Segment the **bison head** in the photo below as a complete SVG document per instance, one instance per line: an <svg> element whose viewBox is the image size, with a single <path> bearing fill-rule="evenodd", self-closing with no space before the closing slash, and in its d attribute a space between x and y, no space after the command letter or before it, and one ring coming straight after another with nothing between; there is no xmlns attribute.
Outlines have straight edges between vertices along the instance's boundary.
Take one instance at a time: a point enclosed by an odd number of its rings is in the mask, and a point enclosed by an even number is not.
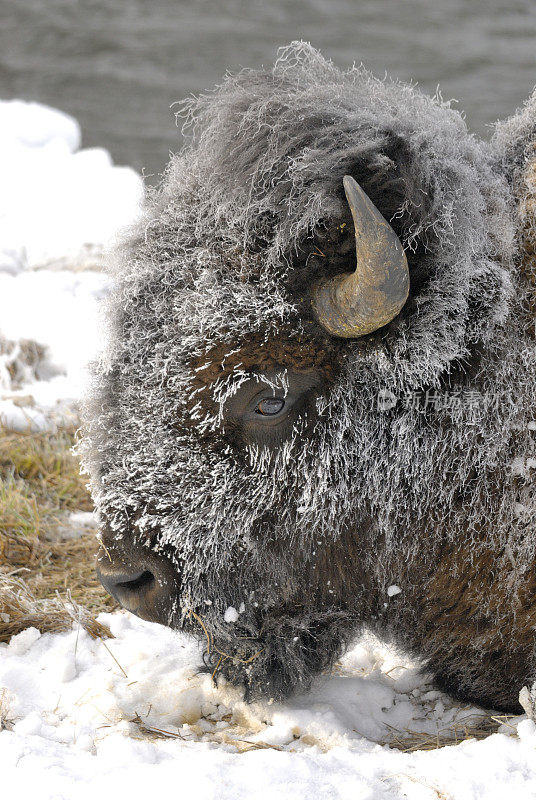
<svg viewBox="0 0 536 800"><path fill-rule="evenodd" d="M215 673L246 684L250 694L279 695L308 683L312 675L330 664L361 623L383 618L386 586L409 575L414 560L431 567L442 545L500 511L499 537L508 535L513 505L493 498L482 488L502 456L499 432L519 417L519 405L506 402L500 419L483 402L438 408L413 401L431 391L472 391L507 385L522 356L512 328L506 325L512 300L513 225L508 190L490 150L468 134L460 114L404 85L378 81L361 68L342 73L307 45L296 44L283 51L272 72L245 71L229 78L214 92L182 106L193 141L172 160L139 225L117 251L115 286L107 306L108 338L86 406L85 460L103 527L99 569L103 582L124 606L146 618L189 630L206 640L206 660ZM465 491L482 500L461 508ZM495 358L507 346L510 360Z"/></svg>

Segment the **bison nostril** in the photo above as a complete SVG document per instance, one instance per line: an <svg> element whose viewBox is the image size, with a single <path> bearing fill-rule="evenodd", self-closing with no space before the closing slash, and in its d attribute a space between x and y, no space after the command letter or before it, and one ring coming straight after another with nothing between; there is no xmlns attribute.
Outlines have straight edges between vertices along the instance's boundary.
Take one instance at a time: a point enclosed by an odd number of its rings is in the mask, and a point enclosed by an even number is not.
<svg viewBox="0 0 536 800"><path fill-rule="evenodd" d="M179 576L175 567L165 558L132 545L124 552L117 546L111 545L97 560L97 575L104 587L123 608L147 620L168 624L175 594L178 590Z"/></svg>
<svg viewBox="0 0 536 800"><path fill-rule="evenodd" d="M148 569L144 569L137 571L117 571L104 569L99 565L97 572L99 578L106 589L123 607L135 613L146 604L150 597L154 595L158 584L154 573Z"/></svg>
<svg viewBox="0 0 536 800"><path fill-rule="evenodd" d="M138 592L149 588L155 579L153 573L148 570L144 570L138 574L125 580L116 580L115 584L116 588L126 591Z"/></svg>

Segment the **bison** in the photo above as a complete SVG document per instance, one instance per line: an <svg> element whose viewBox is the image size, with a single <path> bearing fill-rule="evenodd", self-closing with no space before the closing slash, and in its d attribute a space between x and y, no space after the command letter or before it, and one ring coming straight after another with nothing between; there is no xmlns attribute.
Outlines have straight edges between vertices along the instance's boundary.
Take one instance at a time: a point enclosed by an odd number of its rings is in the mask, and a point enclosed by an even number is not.
<svg viewBox="0 0 536 800"><path fill-rule="evenodd" d="M536 380L534 321L534 225L536 98L485 142L470 134L461 115L442 100L395 81L379 81L361 67L342 72L307 44L295 43L282 50L272 70L230 74L214 92L184 102L180 110L190 141L171 161L139 224L123 239L113 261L114 288L106 305L107 339L85 404L86 426L82 450L101 524L100 580L121 605L143 618L188 631L205 641L205 665L214 675L245 687L246 698L280 698L307 688L315 675L327 669L365 626L421 658L440 688L459 699L508 712L519 711L519 690L536 679L535 644L536 609L534 455Z"/></svg>

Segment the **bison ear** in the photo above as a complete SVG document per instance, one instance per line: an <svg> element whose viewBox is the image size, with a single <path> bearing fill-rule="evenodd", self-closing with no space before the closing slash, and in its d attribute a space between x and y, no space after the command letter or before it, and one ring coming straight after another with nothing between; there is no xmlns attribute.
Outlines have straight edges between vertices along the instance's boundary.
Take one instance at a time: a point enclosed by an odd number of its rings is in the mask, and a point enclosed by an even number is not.
<svg viewBox="0 0 536 800"><path fill-rule="evenodd" d="M347 175L342 181L354 222L357 266L354 272L345 273L321 280L312 287L312 307L317 320L330 335L345 338L357 338L373 332L391 321L400 311L406 302L409 291L409 273L407 261L402 245L394 230L362 189L352 177Z"/></svg>

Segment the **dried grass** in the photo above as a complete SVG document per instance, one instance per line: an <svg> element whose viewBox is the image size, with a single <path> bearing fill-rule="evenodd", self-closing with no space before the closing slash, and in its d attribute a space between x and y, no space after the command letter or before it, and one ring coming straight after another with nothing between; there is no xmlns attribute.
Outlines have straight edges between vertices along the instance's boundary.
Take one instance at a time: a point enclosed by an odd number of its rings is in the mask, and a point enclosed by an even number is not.
<svg viewBox="0 0 536 800"><path fill-rule="evenodd" d="M262 741L252 741L233 734L240 731L240 727L237 725L230 724L228 728L221 730L215 730L210 733L210 741L220 744L230 745L234 747L240 754L257 750L261 750L270 749L284 752L286 748L273 744ZM190 736L184 736L180 733L159 728L148 724L142 719L137 712L134 717L128 721L136 726L141 735L139 738L152 740L159 739L179 739L183 741L191 741ZM207 731L203 731L203 735L207 736ZM190 727L195 731L195 724Z"/></svg>
<svg viewBox="0 0 536 800"><path fill-rule="evenodd" d="M11 695L5 687L0 690L0 732L3 730L12 730L15 721L11 715Z"/></svg>
<svg viewBox="0 0 536 800"><path fill-rule="evenodd" d="M27 585L38 599L52 598L58 595L64 596L68 593L75 602L84 606L87 610L96 615L102 611L111 611L118 608L117 604L101 585L96 576L95 567L95 558L99 545L94 535L89 533L72 540L40 543L33 563L29 571L25 570L22 574Z"/></svg>
<svg viewBox="0 0 536 800"><path fill-rule="evenodd" d="M422 750L429 751L459 744L463 741L484 739L497 732L502 725L511 726L513 734L516 728L509 723L515 716L499 716L489 715L484 717L480 715L474 715L437 730L436 734L408 730L400 731L387 725L393 734L380 743L407 753Z"/></svg>
<svg viewBox="0 0 536 800"><path fill-rule="evenodd" d="M516 728L509 723L513 716L486 716L474 715L452 725L439 729L435 734L415 731L409 729L401 731L389 726L391 735L378 743L406 753L418 751L430 751L460 744L462 741L481 740L497 732L502 725L512 728L512 735L516 735ZM208 731L204 728L197 732L195 724L190 725L193 735L197 734L200 740L210 741L215 743L234 746L240 754L261 749L272 749L280 751L294 752L294 748L289 749L260 740L252 741L243 736L248 733L239 725L232 722L232 715L228 715L229 727ZM149 724L136 712L134 718L127 720L136 726L140 734L139 738L154 739L175 738L191 742L191 737L178 732L158 728ZM296 743L312 744L322 747L321 742L306 735L298 738ZM207 722L214 722L210 719L201 718Z"/></svg>
<svg viewBox="0 0 536 800"><path fill-rule="evenodd" d="M18 433L0 427L0 564L25 564L33 559L38 541L46 538L53 533L63 512L75 510L91 510L92 504L84 479L80 476L78 459L70 452L75 436L74 431L64 431L57 433Z"/></svg>
<svg viewBox="0 0 536 800"><path fill-rule="evenodd" d="M30 591L24 582L14 576L0 572L0 641L8 642L12 636L30 627L35 627L42 633L51 632L55 633L71 629L74 623L80 625L94 638L111 638L111 633L108 627L96 621L86 609L76 603L69 597L65 600L59 597L52 599L37 599Z"/></svg>
<svg viewBox="0 0 536 800"><path fill-rule="evenodd" d="M75 442L76 433L73 428L51 433L14 432L0 427L0 474L3 480L24 481L38 500L52 502L55 507L64 510L92 510L92 501L86 486L86 481L80 474L79 461L71 449Z"/></svg>
<svg viewBox="0 0 536 800"><path fill-rule="evenodd" d="M21 433L0 429L0 641L8 641L11 636L29 626L35 626L42 632L68 629L75 620L97 635L109 635L107 630L90 616L117 607L96 578L94 564L98 544L92 533L64 541L54 537L67 512L78 510L89 511L92 507L91 499L79 470L79 462L71 449L75 439L74 430L51 433Z"/></svg>

